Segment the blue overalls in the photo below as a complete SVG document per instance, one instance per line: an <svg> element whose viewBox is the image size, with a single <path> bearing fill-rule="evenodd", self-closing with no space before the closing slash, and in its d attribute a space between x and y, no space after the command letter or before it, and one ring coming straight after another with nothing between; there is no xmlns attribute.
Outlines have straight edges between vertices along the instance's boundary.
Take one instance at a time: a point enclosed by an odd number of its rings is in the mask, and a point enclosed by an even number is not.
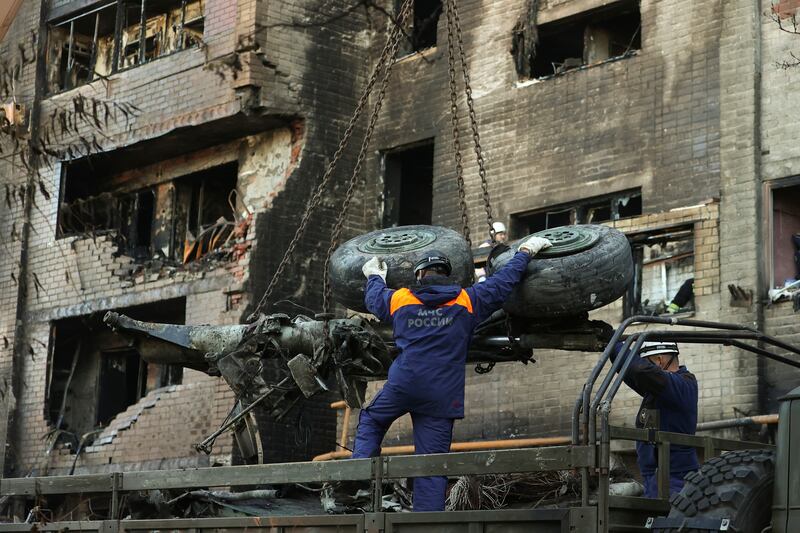
<svg viewBox="0 0 800 533"><path fill-rule="evenodd" d="M446 453L450 449L454 419L464 418L465 367L467 352L474 328L499 308L522 277L531 257L520 251L505 266L484 282L466 289L450 284L449 278L436 275L426 275L426 281L432 279L434 284L396 290L389 289L378 275L369 276L365 297L366 307L380 320L392 324L395 342L400 352L390 367L387 381L368 407L361 410L353 458L373 457L380 454L380 446L386 432L394 420L407 413L411 413L416 454ZM414 511L444 511L447 477L418 477L414 482Z"/></svg>
<svg viewBox="0 0 800 533"><path fill-rule="evenodd" d="M698 403L698 386L695 376L682 366L675 372L665 371L645 358L637 357L630 364L624 380L627 385L643 398L636 420L636 428L653 427L649 418L654 415L654 411L658 411L658 430L663 431L694 435L697 423ZM670 448L670 495L679 492L684 484L684 476L688 473L700 469L695 448L672 444ZM637 441L636 446L638 463L644 484L644 497L651 498L658 498L656 470L658 466L656 445L645 442Z"/></svg>

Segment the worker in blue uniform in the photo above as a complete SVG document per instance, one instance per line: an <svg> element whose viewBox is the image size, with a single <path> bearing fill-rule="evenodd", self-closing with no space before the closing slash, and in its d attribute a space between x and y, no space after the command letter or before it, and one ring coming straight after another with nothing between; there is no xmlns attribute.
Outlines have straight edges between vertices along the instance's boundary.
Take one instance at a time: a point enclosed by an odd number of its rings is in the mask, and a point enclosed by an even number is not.
<svg viewBox="0 0 800 533"><path fill-rule="evenodd" d="M484 282L464 289L450 278L452 268L449 259L440 252L430 251L416 263L414 271L418 286L396 290L388 289L385 283L388 267L381 259L374 257L364 265L363 272L367 279L365 301L367 309L382 321L392 324L394 337L399 354L389 369L387 381L368 407L361 411L354 449L353 458L373 457L380 454L382 440L393 421L407 413L411 413L415 451L419 454L444 453L450 450L454 420L464 418L465 363L469 345L474 328L500 308L513 289L522 278L532 256L552 244L544 238L529 237L519 245L518 251L507 264ZM414 511L444 511L447 477L421 477L414 480Z"/></svg>
<svg viewBox="0 0 800 533"><path fill-rule="evenodd" d="M624 377L625 383L643 398L636 420L636 427L694 435L696 430L698 407L698 386L695 376L680 364L678 345L672 342L644 342L638 356L632 361ZM670 494L679 493L684 484L684 476L698 469L699 465L695 448L673 444L670 447ZM648 442L636 442L637 460L643 480L645 497L658 498L657 480L658 458L656 445Z"/></svg>

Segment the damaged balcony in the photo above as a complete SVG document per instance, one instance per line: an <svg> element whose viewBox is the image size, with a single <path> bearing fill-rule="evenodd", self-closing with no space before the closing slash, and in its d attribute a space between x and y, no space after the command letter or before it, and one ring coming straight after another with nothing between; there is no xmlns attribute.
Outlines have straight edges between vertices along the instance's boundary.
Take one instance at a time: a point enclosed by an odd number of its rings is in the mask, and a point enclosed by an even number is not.
<svg viewBox="0 0 800 533"><path fill-rule="evenodd" d="M103 79L115 72L137 66L181 50L200 46L203 41L204 21L204 0L121 0L117 2L99 2L75 14L60 17L58 9L51 11L52 21L49 28L49 42L47 59L48 71L48 89L51 94L71 89L98 79Z"/></svg>

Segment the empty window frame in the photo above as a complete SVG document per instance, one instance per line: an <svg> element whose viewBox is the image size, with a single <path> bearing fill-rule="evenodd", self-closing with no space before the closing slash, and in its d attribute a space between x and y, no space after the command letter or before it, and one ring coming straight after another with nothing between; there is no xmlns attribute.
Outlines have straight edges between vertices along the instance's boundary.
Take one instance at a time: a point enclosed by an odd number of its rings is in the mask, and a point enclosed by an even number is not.
<svg viewBox="0 0 800 533"><path fill-rule="evenodd" d="M772 258L773 267L772 276L772 288L781 288L792 283L800 278L800 178L793 178L771 188L771 226Z"/></svg>
<svg viewBox="0 0 800 533"><path fill-rule="evenodd" d="M692 225L678 227L643 233L629 235L634 262L634 279L623 299L624 317L640 314L649 315L692 311L694 307L693 283L694 279L694 230Z"/></svg>
<svg viewBox="0 0 800 533"><path fill-rule="evenodd" d="M533 233L556 227L575 224L601 223L641 215L642 211L642 197L640 191L636 190L588 199L522 214L512 215L511 220L511 230L513 237L518 238Z"/></svg>
<svg viewBox="0 0 800 533"><path fill-rule="evenodd" d="M443 6L441 0L415 0L413 8L413 19L407 36L407 40L401 55L405 55L431 48L436 46L437 42L437 32L438 22L442 12ZM400 5L399 1L396 6L396 11L399 11Z"/></svg>
<svg viewBox="0 0 800 533"><path fill-rule="evenodd" d="M80 235L114 234L122 252L140 262L154 257L185 263L198 259L223 246L233 231L235 192L238 174L238 165L235 161L163 182L156 182L155 176L151 185L130 191L124 189L125 180L116 176L88 177L93 175L88 159L63 165L57 229L57 238Z"/></svg>
<svg viewBox="0 0 800 533"><path fill-rule="evenodd" d="M424 143L391 151L384 154L384 206L383 227L432 223L433 169L434 145L431 140Z"/></svg>
<svg viewBox="0 0 800 533"><path fill-rule="evenodd" d="M112 49L117 3L112 1L80 15L51 26L49 36L49 49L47 58L49 87L50 93L70 89L109 74L111 70Z"/></svg>
<svg viewBox="0 0 800 533"><path fill-rule="evenodd" d="M626 0L564 19L540 25L538 29L538 42L535 53L531 61L531 72L533 77L538 78L547 77L563 73L569 70L628 56L641 48L641 20L639 2Z"/></svg>
<svg viewBox="0 0 800 533"><path fill-rule="evenodd" d="M71 18L51 24L49 31L48 68L48 88L51 93L67 90L108 75L120 69L132 67L172 52L198 45L202 40L204 23L203 0L122 0L103 4Z"/></svg>
<svg viewBox="0 0 800 533"><path fill-rule="evenodd" d="M70 434L73 445L84 435L95 428L105 426L117 415L135 403L151 390L181 383L183 373L182 367L175 365L147 364L128 341L116 335L102 323L102 313L54 321L51 326L50 349L47 368L47 380L44 412L51 426ZM183 324L185 319L185 298L180 298L119 310L133 318L164 323Z"/></svg>

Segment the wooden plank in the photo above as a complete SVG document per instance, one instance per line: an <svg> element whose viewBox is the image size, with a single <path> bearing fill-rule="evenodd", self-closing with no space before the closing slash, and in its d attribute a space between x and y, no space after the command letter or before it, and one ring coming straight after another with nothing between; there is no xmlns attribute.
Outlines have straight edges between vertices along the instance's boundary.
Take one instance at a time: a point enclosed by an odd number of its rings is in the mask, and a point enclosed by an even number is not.
<svg viewBox="0 0 800 533"><path fill-rule="evenodd" d="M112 474L90 474L89 475L57 476L30 478L5 478L0 481L0 495L25 495L48 494L69 494L89 492L110 492L112 488Z"/></svg>
<svg viewBox="0 0 800 533"><path fill-rule="evenodd" d="M305 483L314 482L370 479L372 471L371 466L371 459L360 459L326 462L306 462L189 469L185 470L126 472L122 479L122 491L227 486L237 486L261 484Z"/></svg>
<svg viewBox="0 0 800 533"><path fill-rule="evenodd" d="M412 477L434 475L454 476L471 474L506 473L562 470L594 465L594 446L553 446L549 447L509 450L388 457L383 459L386 478Z"/></svg>

